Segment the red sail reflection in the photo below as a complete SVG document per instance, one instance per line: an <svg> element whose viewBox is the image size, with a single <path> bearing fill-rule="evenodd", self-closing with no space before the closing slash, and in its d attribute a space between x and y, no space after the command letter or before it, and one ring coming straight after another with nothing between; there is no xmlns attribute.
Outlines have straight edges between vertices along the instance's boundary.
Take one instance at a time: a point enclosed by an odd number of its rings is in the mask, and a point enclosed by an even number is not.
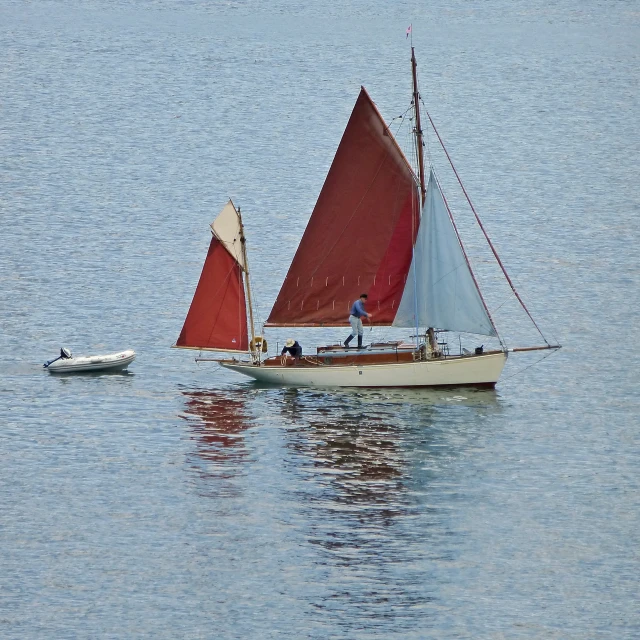
<svg viewBox="0 0 640 640"><path fill-rule="evenodd" d="M244 444L244 433L251 425L248 419L245 402L238 394L231 391L186 391L182 393L186 399L183 418L190 424L193 439L197 445L196 455L202 460L214 463L218 466L224 466L228 463L244 458L247 454Z"/></svg>

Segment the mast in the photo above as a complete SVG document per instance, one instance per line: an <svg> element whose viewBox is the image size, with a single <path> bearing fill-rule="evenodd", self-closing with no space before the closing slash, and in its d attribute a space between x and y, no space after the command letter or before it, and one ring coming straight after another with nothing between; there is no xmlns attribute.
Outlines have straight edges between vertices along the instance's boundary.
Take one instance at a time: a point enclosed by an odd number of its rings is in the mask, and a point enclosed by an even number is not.
<svg viewBox="0 0 640 640"><path fill-rule="evenodd" d="M421 197L421 203L423 206L426 198L425 176L424 169L423 144L423 134L421 126L419 103L419 95L417 83L417 64L414 49L412 45L412 67L413 89L413 99L415 111L416 123L415 129L419 169L419 173Z"/></svg>
<svg viewBox="0 0 640 640"><path fill-rule="evenodd" d="M411 47L412 55L412 61L413 99L416 120L415 125L415 130L419 172L421 199L421 207L424 206L426 198L426 191L424 165L423 142L423 133L421 125L419 103L420 96L418 91L417 76L417 65L414 47ZM427 334L432 351L437 352L438 348L437 342L433 328L429 327L427 330ZM413 277L417 277L415 273ZM418 338L416 334L416 342Z"/></svg>
<svg viewBox="0 0 640 640"><path fill-rule="evenodd" d="M243 257L244 267L245 288L246 288L250 322L251 338L250 349L253 354L255 347L255 334L252 299L251 293L248 262L246 246L246 240L244 232L244 227L242 221L240 207L237 211L240 227L240 239Z"/></svg>

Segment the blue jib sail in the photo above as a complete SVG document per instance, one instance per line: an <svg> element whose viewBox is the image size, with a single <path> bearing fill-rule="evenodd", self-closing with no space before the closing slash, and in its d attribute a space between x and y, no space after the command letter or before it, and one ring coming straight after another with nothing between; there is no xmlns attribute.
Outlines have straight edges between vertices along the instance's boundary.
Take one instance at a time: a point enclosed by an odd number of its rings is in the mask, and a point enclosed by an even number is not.
<svg viewBox="0 0 640 640"><path fill-rule="evenodd" d="M492 336L498 335L489 317L471 273L433 171L431 170L411 267L393 326L404 327L420 326Z"/></svg>

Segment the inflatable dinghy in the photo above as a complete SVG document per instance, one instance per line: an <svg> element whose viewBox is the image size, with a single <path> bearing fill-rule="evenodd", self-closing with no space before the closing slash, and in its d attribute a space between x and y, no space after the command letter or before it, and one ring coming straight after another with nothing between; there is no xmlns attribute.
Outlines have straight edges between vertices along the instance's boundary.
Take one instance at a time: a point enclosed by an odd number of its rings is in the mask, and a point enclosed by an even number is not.
<svg viewBox="0 0 640 640"><path fill-rule="evenodd" d="M135 358L136 353L132 350L127 350L120 352L106 355L80 356L74 357L68 349L62 348L59 357L48 362L42 365L52 373L88 372L105 370L116 371L126 369Z"/></svg>

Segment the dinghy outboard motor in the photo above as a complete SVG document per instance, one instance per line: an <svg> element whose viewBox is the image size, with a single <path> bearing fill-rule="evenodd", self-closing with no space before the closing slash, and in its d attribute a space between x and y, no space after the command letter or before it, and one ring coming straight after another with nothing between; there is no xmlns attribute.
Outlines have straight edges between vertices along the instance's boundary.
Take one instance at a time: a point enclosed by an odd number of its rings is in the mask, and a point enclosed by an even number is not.
<svg viewBox="0 0 640 640"><path fill-rule="evenodd" d="M72 352L66 348L62 347L60 351L60 356L45 363L44 363L43 367L47 368L49 365L56 361L60 359L68 359L72 358Z"/></svg>

